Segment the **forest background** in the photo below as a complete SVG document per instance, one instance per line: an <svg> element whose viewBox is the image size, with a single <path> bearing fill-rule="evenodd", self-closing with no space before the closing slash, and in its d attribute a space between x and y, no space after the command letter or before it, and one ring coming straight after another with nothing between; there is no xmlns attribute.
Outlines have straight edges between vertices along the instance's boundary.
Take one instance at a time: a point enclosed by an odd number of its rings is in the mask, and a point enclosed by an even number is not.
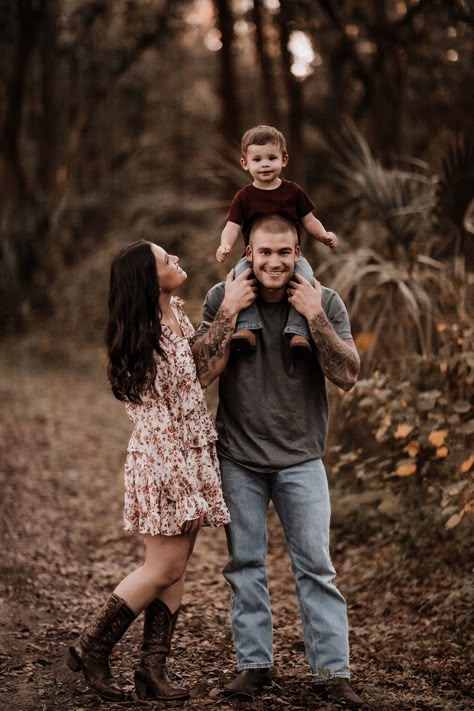
<svg viewBox="0 0 474 711"><path fill-rule="evenodd" d="M239 167L239 138L245 129L260 122L276 125L286 134L290 158L284 177L298 181L317 205L317 217L341 239L334 253L303 238L303 250L323 283L339 292L347 304L362 363L361 381L350 394L331 389L331 435L326 457L335 507L335 537L342 553L349 541L372 558L374 545L385 554L384 579L394 600L416 582L412 613L423 617L430 643L439 642L425 688L443 687L460 710L466 694L466 637L472 613L473 463L474 143L472 133L473 40L474 8L470 0L63 0L0 0L0 192L0 293L2 413L0 423L1 528L6 552L2 570L5 618L20 641L0 657L0 671L15 676L13 663L33 629L21 636L13 623L13 600L30 602L40 595L31 578L31 556L17 545L23 535L31 543L31 515L39 496L42 521L58 520L37 456L40 449L55 450L59 420L67 425L73 401L89 404L91 394L107 408L103 338L109 263L118 248L144 236L178 255L189 276L182 293L192 320L197 324L205 291L227 273L214 257L230 198L249 178ZM76 416L74 448L76 458L90 446L80 439L82 417ZM47 573L49 561L37 548L36 569ZM127 442L113 442L119 460ZM390 620L401 613L391 598ZM227 264L239 256L239 244Z"/></svg>

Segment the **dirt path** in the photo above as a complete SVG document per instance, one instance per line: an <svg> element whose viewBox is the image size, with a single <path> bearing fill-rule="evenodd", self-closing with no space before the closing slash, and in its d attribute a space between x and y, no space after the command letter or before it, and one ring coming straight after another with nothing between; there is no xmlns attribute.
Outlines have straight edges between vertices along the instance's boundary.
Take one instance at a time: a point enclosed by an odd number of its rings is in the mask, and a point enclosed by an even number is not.
<svg viewBox="0 0 474 711"><path fill-rule="evenodd" d="M223 531L205 530L200 536L190 564L184 610L178 627L171 667L193 690L191 700L184 704L150 705L133 699L131 681L138 648L141 623L136 623L114 653L113 668L127 681L131 700L121 704L102 703L63 663L64 647L122 576L140 562L141 542L122 532L122 465L130 427L122 406L113 400L104 381L100 352L94 368L86 361L69 368L60 361L40 368L35 360L17 354L5 356L0 375L0 459L2 556L0 586L0 709L7 711L84 711L97 708L122 709L156 708L277 710L330 709L311 693L309 671L305 661L293 587L280 530L273 514L270 518L269 572L274 610L276 679L270 690L250 704L224 702L217 694L218 686L235 671L227 613L228 592L220 573L226 555ZM351 626L352 664L355 684L376 709L407 711L413 709L463 711L474 707L469 696L469 674L473 667L468 654L469 582L446 566L418 575L419 561L407 560L383 528L365 540L344 528L344 511L338 508L338 490L333 486L334 527L333 548L339 584L348 601Z"/></svg>

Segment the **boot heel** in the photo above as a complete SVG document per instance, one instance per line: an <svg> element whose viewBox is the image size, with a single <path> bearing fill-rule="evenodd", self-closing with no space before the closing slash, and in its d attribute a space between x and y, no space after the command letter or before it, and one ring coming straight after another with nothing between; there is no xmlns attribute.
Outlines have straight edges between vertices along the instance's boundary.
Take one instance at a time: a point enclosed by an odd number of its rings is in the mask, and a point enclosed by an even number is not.
<svg viewBox="0 0 474 711"><path fill-rule="evenodd" d="M146 681L137 673L135 673L134 678L134 683L136 692L139 699L143 700L149 698L148 693L148 686Z"/></svg>
<svg viewBox="0 0 474 711"><path fill-rule="evenodd" d="M67 665L73 672L77 672L81 670L81 665L79 660L76 655L74 650L70 646L67 650L65 660Z"/></svg>

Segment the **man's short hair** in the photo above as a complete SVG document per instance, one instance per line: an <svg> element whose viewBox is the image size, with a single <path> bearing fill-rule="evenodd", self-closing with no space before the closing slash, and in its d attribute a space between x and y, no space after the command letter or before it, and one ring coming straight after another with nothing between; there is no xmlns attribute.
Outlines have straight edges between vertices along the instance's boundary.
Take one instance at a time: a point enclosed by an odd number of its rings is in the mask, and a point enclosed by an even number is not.
<svg viewBox="0 0 474 711"><path fill-rule="evenodd" d="M241 154L245 158L249 145L264 145L267 143L272 143L278 146L282 152L283 156L287 155L286 141L284 135L279 130L274 127L266 125L260 125L247 130L243 135L241 143Z"/></svg>
<svg viewBox="0 0 474 711"><path fill-rule="evenodd" d="M249 243L251 242L252 236L256 229L260 229L268 234L278 234L284 232L290 233L295 236L297 245L298 243L298 232L296 226L284 217L277 214L275 215L266 216L256 219L252 224L249 237Z"/></svg>

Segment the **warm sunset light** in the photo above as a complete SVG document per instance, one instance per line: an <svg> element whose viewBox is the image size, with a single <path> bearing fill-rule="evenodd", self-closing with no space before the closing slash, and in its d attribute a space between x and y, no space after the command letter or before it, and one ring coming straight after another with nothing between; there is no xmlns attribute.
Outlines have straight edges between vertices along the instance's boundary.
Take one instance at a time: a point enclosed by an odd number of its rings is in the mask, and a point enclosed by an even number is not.
<svg viewBox="0 0 474 711"><path fill-rule="evenodd" d="M312 46L311 41L308 35L301 31L293 31L290 36L289 49L294 59L291 69L293 75L299 78L304 78L313 72L312 65L316 56Z"/></svg>

